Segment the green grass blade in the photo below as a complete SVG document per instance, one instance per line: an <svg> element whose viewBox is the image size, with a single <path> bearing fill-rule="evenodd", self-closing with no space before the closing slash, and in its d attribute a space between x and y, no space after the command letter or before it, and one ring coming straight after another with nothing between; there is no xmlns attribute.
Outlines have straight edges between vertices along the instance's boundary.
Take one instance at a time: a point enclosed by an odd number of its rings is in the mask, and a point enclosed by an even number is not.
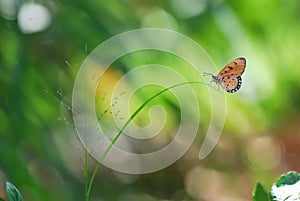
<svg viewBox="0 0 300 201"><path fill-rule="evenodd" d="M148 99L132 113L132 114L122 127L118 133L113 139L111 143L102 156L98 162L95 168L91 177L88 188L86 192L86 201L88 201L91 189L95 176L99 169L103 161L115 143L123 132L124 130L133 119L147 104L160 95L169 90L173 88L178 87L183 85L194 84L201 84L205 85L207 84L203 82L194 81L190 82L186 82L177 84L165 89L164 89L157 93L152 96Z"/></svg>

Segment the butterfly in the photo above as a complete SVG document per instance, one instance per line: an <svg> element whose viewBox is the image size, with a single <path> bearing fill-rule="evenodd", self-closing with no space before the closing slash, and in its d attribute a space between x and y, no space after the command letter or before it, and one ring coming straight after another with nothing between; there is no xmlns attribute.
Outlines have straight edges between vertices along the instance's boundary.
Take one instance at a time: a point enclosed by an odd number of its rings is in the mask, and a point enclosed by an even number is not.
<svg viewBox="0 0 300 201"><path fill-rule="evenodd" d="M210 82L216 82L217 84L222 86L227 92L232 93L233 93L239 90L241 86L242 82L242 80L241 76L243 73L245 69L246 65L246 59L242 57L240 57L232 61L228 64L216 75L206 73L203 75L211 75L212 77L212 81Z"/></svg>

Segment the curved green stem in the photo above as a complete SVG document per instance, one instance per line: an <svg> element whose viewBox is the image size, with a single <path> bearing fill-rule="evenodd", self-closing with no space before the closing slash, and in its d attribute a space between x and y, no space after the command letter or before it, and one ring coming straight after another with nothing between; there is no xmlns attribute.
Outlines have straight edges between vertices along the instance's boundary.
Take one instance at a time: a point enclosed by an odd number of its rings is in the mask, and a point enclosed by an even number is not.
<svg viewBox="0 0 300 201"><path fill-rule="evenodd" d="M104 153L98 162L92 175L86 192L86 201L89 201L89 197L92 185L99 168L106 156L120 136L123 132L123 131L133 119L148 103L161 94L164 93L164 92L176 87L189 84L205 84L203 85L207 84L203 82L193 81L191 82L186 82L177 84L170 87L162 90L159 92L155 94L145 101L142 105L137 108L125 123L122 127L118 133L113 139L109 146Z"/></svg>

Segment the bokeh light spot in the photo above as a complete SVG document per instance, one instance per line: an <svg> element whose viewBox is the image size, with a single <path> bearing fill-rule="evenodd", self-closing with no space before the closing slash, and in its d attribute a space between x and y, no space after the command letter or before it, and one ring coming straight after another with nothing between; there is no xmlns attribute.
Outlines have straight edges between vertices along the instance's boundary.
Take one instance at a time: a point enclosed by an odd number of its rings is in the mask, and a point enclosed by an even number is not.
<svg viewBox="0 0 300 201"><path fill-rule="evenodd" d="M260 137L256 138L250 142L247 148L247 154L251 167L256 170L271 170L278 166L280 164L281 160L281 155L282 155L280 146L275 140L270 137L266 136L262 136L264 137Z"/></svg>
<svg viewBox="0 0 300 201"><path fill-rule="evenodd" d="M183 1L179 0L172 0L171 3L172 6L177 15L182 18L189 18L194 17L202 13L206 10L206 1L190 0Z"/></svg>
<svg viewBox="0 0 300 201"><path fill-rule="evenodd" d="M50 11L44 6L40 4L34 3L27 3L23 5L22 5L18 14L18 24L20 29L22 33L27 34L38 32L40 32L44 30L51 24L52 18Z"/></svg>

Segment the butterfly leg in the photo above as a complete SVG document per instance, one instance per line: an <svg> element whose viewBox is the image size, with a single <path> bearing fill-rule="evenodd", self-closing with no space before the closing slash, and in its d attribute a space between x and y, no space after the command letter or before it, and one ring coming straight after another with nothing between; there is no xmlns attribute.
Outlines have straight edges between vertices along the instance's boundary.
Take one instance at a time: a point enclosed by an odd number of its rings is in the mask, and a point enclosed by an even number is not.
<svg viewBox="0 0 300 201"><path fill-rule="evenodd" d="M214 81L211 80L208 84L208 86L211 86L211 83Z"/></svg>
<svg viewBox="0 0 300 201"><path fill-rule="evenodd" d="M215 81L212 80L206 85L213 88L214 89L219 91L219 85L217 89L216 85L218 85L216 82L214 87L213 85L212 87L211 83Z"/></svg>

